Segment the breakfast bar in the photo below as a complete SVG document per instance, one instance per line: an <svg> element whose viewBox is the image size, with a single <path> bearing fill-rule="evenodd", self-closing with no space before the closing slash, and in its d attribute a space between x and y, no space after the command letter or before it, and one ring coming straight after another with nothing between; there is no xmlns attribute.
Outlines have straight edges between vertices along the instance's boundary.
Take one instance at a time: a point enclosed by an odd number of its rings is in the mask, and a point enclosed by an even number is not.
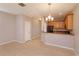
<svg viewBox="0 0 79 59"><path fill-rule="evenodd" d="M48 45L54 46L65 47L63 48L73 49L73 44L74 38L73 40L73 35L67 34L54 33L50 33L44 32L41 34L41 38L44 43Z"/></svg>

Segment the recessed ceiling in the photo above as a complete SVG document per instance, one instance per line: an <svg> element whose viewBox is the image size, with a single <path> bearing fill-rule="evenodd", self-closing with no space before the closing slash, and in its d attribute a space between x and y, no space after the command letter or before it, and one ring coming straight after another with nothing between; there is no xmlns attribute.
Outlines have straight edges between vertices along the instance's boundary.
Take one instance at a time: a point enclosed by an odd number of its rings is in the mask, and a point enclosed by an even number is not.
<svg viewBox="0 0 79 59"><path fill-rule="evenodd" d="M44 16L48 16L49 11L49 7L47 3L23 3L27 6L23 7L19 6L18 3L0 3L0 10L6 12L16 14L23 14L27 16L33 17L37 17L36 18ZM51 8L51 12L52 16L56 18L60 18L67 14L68 13L73 11L77 5L76 3L52 3Z"/></svg>

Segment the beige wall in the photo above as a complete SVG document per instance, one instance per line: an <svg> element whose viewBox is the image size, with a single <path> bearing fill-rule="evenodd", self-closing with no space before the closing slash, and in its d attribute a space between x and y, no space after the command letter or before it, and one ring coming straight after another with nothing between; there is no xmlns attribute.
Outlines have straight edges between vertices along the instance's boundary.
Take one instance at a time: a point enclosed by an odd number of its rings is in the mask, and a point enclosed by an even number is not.
<svg viewBox="0 0 79 59"><path fill-rule="evenodd" d="M32 24L31 28L32 38L36 38L35 37L40 35L41 31L41 22L37 19L32 19L31 22L31 26Z"/></svg>
<svg viewBox="0 0 79 59"><path fill-rule="evenodd" d="M16 18L16 41L19 42L24 42L24 20L22 15L17 15Z"/></svg>
<svg viewBox="0 0 79 59"><path fill-rule="evenodd" d="M32 28L31 22L32 22L31 18L23 15L17 15L16 20L16 39L17 37L16 41L22 43L27 42L25 41L31 40L32 37L31 36L32 34L31 29L32 31L31 26Z"/></svg>
<svg viewBox="0 0 79 59"><path fill-rule="evenodd" d="M31 18L23 15L18 15L16 19L16 34L18 35L16 37L17 37L17 40L15 41L20 42L22 43L28 40L31 40L33 38L37 37L41 33L41 24L40 24L40 21L38 19ZM29 22L30 23L30 26L28 24L24 24ZM29 38L29 39L27 39L27 38ZM29 28L29 31L28 28ZM25 30L25 29L27 29ZM27 33L29 33L27 34ZM27 32L28 31L28 32ZM28 37L27 36L28 36ZM26 39L25 38L26 38Z"/></svg>
<svg viewBox="0 0 79 59"><path fill-rule="evenodd" d="M0 11L0 43L1 43L14 40L16 39L16 32L15 25L16 27L16 22L15 19L16 21L16 16L11 14L5 13Z"/></svg>
<svg viewBox="0 0 79 59"><path fill-rule="evenodd" d="M47 32L47 22L45 21L43 17L42 16L41 25L41 31L43 32Z"/></svg>
<svg viewBox="0 0 79 59"><path fill-rule="evenodd" d="M74 46L77 53L78 52L79 55L79 4L78 7L75 9L73 19L74 17L73 22L73 24L74 36L75 34L74 39L74 44L75 42Z"/></svg>

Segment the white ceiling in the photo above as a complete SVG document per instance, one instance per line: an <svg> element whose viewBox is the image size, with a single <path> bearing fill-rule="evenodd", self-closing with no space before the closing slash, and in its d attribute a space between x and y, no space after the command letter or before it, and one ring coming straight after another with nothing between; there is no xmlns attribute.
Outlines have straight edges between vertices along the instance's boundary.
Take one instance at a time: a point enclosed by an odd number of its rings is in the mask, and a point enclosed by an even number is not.
<svg viewBox="0 0 79 59"><path fill-rule="evenodd" d="M24 7L19 6L18 3L0 3L0 10L6 12L14 14L23 14L27 16L34 17L38 17L47 16L49 12L49 7L47 3L23 3L27 5ZM62 17L68 13L74 10L77 5L78 4L72 3L52 3L51 10L52 17L53 16L56 18L61 18Z"/></svg>

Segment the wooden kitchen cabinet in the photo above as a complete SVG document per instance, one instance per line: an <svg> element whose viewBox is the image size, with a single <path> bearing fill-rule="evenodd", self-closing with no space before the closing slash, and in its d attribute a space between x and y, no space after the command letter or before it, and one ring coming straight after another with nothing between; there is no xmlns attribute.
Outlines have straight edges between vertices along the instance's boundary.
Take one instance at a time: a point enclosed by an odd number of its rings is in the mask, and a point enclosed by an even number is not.
<svg viewBox="0 0 79 59"><path fill-rule="evenodd" d="M68 14L65 19L65 28L68 30L72 30L73 28L73 14Z"/></svg>
<svg viewBox="0 0 79 59"><path fill-rule="evenodd" d="M53 26L55 30L56 29L64 29L64 22L62 21L52 21L54 22L50 22L49 21L48 26Z"/></svg>

